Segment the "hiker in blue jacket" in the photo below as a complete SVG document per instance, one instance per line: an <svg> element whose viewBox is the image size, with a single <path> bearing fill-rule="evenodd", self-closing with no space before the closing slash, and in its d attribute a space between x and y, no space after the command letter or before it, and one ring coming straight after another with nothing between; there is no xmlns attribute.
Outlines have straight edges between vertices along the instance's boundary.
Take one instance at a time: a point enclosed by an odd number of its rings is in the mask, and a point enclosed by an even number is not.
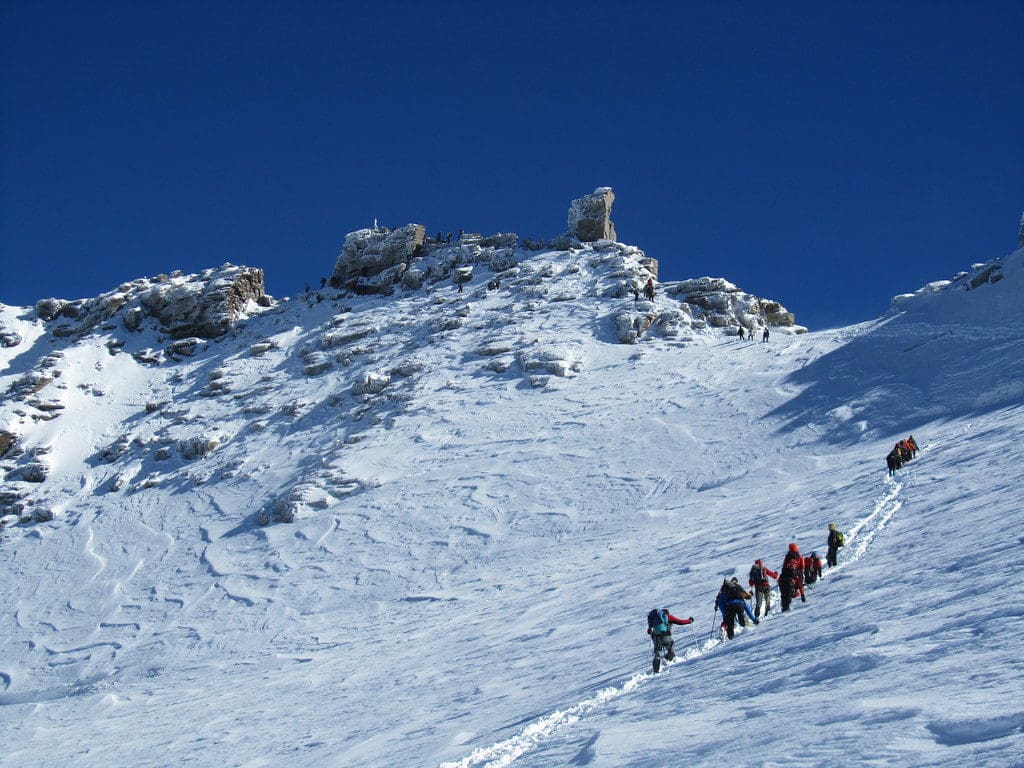
<svg viewBox="0 0 1024 768"><path fill-rule="evenodd" d="M740 626L746 627L744 612L755 625L759 624L759 619L755 617L746 601L751 598L751 594L743 589L735 577L724 581L716 599L716 606L723 616L722 625L729 639L734 637L735 623L739 622Z"/></svg>
<svg viewBox="0 0 1024 768"><path fill-rule="evenodd" d="M671 625L687 625L693 623L693 616L686 619L680 619L671 615L668 608L653 609L649 612L647 632L651 637L654 645L653 652L653 672L657 674L660 670L662 656L667 661L671 661L675 658L674 649L674 641L671 635Z"/></svg>

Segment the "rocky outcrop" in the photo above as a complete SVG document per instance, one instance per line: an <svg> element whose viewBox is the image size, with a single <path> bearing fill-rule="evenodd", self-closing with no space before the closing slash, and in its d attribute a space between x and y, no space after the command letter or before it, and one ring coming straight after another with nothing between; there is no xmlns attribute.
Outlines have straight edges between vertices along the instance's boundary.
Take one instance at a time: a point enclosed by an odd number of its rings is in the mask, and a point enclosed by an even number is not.
<svg viewBox="0 0 1024 768"><path fill-rule="evenodd" d="M665 293L679 298L693 309L694 316L700 318L713 327L727 328L734 334L741 328L752 329L768 326L790 328L797 333L805 332L806 328L796 325L795 316L778 302L761 298L747 293L723 278L702 277L693 279L663 284L662 288Z"/></svg>
<svg viewBox="0 0 1024 768"><path fill-rule="evenodd" d="M615 198L611 187L600 187L590 194L572 201L568 216L569 234L582 242L591 242L599 240L615 241L617 238L615 229L610 217L612 204Z"/></svg>
<svg viewBox="0 0 1024 768"><path fill-rule="evenodd" d="M409 261L425 243L425 228L417 224L409 224L389 232L386 228L364 229L350 233L346 236L341 254L337 258L330 284L336 287L355 287L359 278L368 278L377 276L392 268L394 273L385 284L392 285L400 279Z"/></svg>
<svg viewBox="0 0 1024 768"><path fill-rule="evenodd" d="M20 345L23 340L23 336L19 333L17 331L0 328L0 346L11 348Z"/></svg>
<svg viewBox="0 0 1024 768"><path fill-rule="evenodd" d="M225 264L220 269L203 271L197 280L194 276L169 278L166 282L159 282L144 291L140 299L142 306L167 329L174 339L183 339L189 337L214 338L227 332L249 307L249 301L258 306L258 299L264 295L264 275L262 270Z"/></svg>
<svg viewBox="0 0 1024 768"><path fill-rule="evenodd" d="M231 329L239 319L252 309L266 304L263 270L226 264L217 269L208 269L199 274L187 275L177 272L150 279L138 279L92 299L69 301L58 299L43 299L34 306L39 319L55 324L51 331L56 337L80 337L99 325L119 315L122 326L130 332L139 330L147 315L155 318L174 340L195 337L209 339L222 335Z"/></svg>
<svg viewBox="0 0 1024 768"><path fill-rule="evenodd" d="M179 440L177 445L179 454L186 460L192 461L203 458L210 454L219 446L221 442L220 438L216 437L195 436L190 438Z"/></svg>
<svg viewBox="0 0 1024 768"><path fill-rule="evenodd" d="M18 439L17 435L11 432L4 430L0 430L0 458L4 458L10 451L13 455L12 449L15 449Z"/></svg>

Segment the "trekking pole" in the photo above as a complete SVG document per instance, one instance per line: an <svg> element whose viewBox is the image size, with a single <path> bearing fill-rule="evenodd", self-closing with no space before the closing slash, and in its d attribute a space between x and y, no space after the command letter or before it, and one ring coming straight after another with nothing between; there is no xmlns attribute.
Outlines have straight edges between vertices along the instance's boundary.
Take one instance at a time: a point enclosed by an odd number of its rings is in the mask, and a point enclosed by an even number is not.
<svg viewBox="0 0 1024 768"><path fill-rule="evenodd" d="M718 610L717 604L714 606L713 621L711 632L709 635L709 640L714 638L715 625L717 624L717 616Z"/></svg>

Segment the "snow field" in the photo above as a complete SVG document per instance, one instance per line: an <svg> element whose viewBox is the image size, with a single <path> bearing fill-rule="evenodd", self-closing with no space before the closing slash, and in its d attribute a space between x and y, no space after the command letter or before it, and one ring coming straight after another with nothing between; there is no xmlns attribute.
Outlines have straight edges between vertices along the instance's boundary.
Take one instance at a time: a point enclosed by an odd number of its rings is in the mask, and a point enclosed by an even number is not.
<svg viewBox="0 0 1024 768"><path fill-rule="evenodd" d="M112 368L100 345L65 363L78 391L100 388L112 407L89 410L83 393L60 418L31 433L29 448L51 443L57 521L4 534L0 719L5 765L150 766L173 764L332 766L451 765L561 766L770 765L1021 765L1021 613L1012 597L1019 533L1021 411L1015 395L1021 362L1012 321L988 330L950 305L848 329L748 343L711 335L628 346L612 343L608 308L588 298L527 307L521 296L467 292L470 322L439 336L429 324L466 306L411 299L353 301L340 327L379 326L378 339L323 376L305 377L299 349L319 342L339 311L333 304L287 307L252 320L222 347L170 368ZM781 622L777 617L725 644L705 639L714 595L724 575L742 578L757 556L776 570L790 539L822 554L829 521L849 533L843 563ZM481 347L507 337L575 359L581 369L535 390L517 367L503 373L482 369ZM648 608L666 606L698 621L676 634L681 660L653 679L644 620ZM398 357L424 366L365 411L350 387L361 372L389 369ZM214 431L226 437L209 459L155 461L150 448ZM295 523L259 527L256 512L294 488L303 489ZM893 482L885 478L884 454L909 431L924 450ZM595 277L586 270L557 276L566 293L587 297ZM110 465L92 456L125 432L140 440ZM210 374L222 371L230 393L209 397ZM255 359L246 350L268 337L278 345ZM152 416L138 413L151 398L171 402ZM132 475L128 488L109 490L118 472Z"/></svg>

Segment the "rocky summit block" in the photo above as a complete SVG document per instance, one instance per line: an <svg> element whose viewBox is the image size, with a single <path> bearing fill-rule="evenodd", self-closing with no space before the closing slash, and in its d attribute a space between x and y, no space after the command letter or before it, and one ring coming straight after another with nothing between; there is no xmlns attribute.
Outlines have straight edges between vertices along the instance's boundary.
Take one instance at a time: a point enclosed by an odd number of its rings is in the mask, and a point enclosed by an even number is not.
<svg viewBox="0 0 1024 768"><path fill-rule="evenodd" d="M611 218L611 210L615 197L611 187L600 187L590 194L572 201L568 216L569 234L582 242L594 242L600 240L616 241L617 237Z"/></svg>
<svg viewBox="0 0 1024 768"><path fill-rule="evenodd" d="M381 228L358 230L347 235L341 253L337 259L331 279L331 284L339 287L349 280L361 277L372 277L399 265L404 267L425 241L425 228L417 224L409 224L391 231ZM395 280L400 279L402 269L396 271Z"/></svg>

